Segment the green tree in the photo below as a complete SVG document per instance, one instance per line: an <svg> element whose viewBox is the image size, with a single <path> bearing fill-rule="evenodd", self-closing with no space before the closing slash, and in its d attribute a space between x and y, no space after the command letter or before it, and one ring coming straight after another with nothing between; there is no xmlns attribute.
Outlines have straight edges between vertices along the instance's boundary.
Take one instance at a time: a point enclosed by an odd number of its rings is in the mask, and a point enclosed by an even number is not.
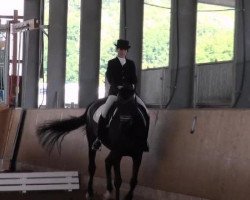
<svg viewBox="0 0 250 200"><path fill-rule="evenodd" d="M117 0L103 0L102 3L102 9L101 30L101 42L100 63L100 71L99 82L102 86L104 84L106 68L107 68L107 61L116 56L116 50L114 45L119 37L120 11L120 2Z"/></svg>
<svg viewBox="0 0 250 200"><path fill-rule="evenodd" d="M234 10L226 11L212 11L215 10L227 9L227 7L213 6L199 3L198 9L196 41L196 62L199 63L230 60L233 58L234 20ZM143 51L143 68L163 67L168 66L169 58L170 16L171 18L170 1L168 0L147 0L146 3L155 4L166 8L162 8L144 4ZM116 55L114 44L119 37L120 7L120 0L102 0L101 42L100 63L100 84L103 84L108 60L112 58ZM80 27L80 0L70 0L68 8L68 21L67 44L67 57L66 82L78 82L79 61ZM48 24L48 5L49 0L46 0L46 17L45 24ZM46 68L47 63L47 59L45 56L44 62ZM45 53L47 48L47 44L45 41ZM209 12L204 12L204 10L210 10Z"/></svg>
<svg viewBox="0 0 250 200"><path fill-rule="evenodd" d="M66 69L66 82L75 83L79 82L78 81L79 67L79 63L80 33L80 25L81 5L81 0L70 0L68 6L68 11L67 32L67 38Z"/></svg>
<svg viewBox="0 0 250 200"><path fill-rule="evenodd" d="M211 62L233 60L234 36L234 10L228 10L228 7L211 5L199 3L198 6L197 27L196 38L196 63L206 63Z"/></svg>
<svg viewBox="0 0 250 200"><path fill-rule="evenodd" d="M146 2L151 4L144 4L144 12L143 35L143 54L142 67L143 69L150 68L164 67L168 66L169 62L169 54L170 20L170 0L161 0L155 1L151 0Z"/></svg>

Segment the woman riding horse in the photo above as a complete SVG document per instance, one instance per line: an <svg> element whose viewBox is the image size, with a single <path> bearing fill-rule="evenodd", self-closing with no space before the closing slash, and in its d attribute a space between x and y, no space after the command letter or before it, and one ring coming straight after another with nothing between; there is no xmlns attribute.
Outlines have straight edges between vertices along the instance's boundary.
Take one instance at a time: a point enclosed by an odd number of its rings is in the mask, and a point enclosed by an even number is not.
<svg viewBox="0 0 250 200"><path fill-rule="evenodd" d="M101 115L99 119L98 126L98 137L94 143L93 144L91 149L96 150L100 149L101 143L101 139L104 133L105 127L107 123L106 117L108 113L109 110L117 99L118 90L122 88L125 85L131 85L135 88L136 82L137 84L136 68L134 62L131 60L126 58L127 53L129 48L130 48L129 41L121 39L119 39L118 41L117 39L117 44L115 44L117 52L117 57L113 59L108 61L108 65L107 69L106 74L107 79L110 85L109 94L107 100L102 109ZM136 97L136 102L143 106L146 111L147 111L146 107L141 99L137 96Z"/></svg>
<svg viewBox="0 0 250 200"><path fill-rule="evenodd" d="M113 188L111 173L112 166L114 169L114 176L115 174L114 184L116 191L116 200L120 200L120 188L122 181L120 171L120 164L123 156L130 156L133 162L132 175L130 182L130 189L125 198L125 200L132 200L135 187L136 187L138 174L141 163L143 152L148 151L147 141L149 125L149 117L145 106L140 98L135 95L136 74L134 62L125 58L125 57L130 46L128 41L124 40L118 40L116 45L117 47L118 57L110 61L106 75L111 85L109 92L109 97L107 99L100 99L89 105L84 114L78 117L72 117L68 119L56 120L43 123L37 129L37 131L41 144L46 147L51 151L55 144L59 147L66 134L80 127L85 126L89 149L89 176L88 187L86 197L90 200L94 199L93 184L93 179L96 168L95 162L96 152L94 149L98 149L101 143L97 137L97 131L98 133L98 137L101 138L104 145L111 150L106 159L105 162L107 181L107 191L105 194L105 199L109 199ZM103 105L104 105L98 125L94 119L98 110ZM106 126L106 120L109 120L109 128L105 132L105 134L100 133L103 127L101 126ZM108 111L112 105L113 109L109 113Z"/></svg>

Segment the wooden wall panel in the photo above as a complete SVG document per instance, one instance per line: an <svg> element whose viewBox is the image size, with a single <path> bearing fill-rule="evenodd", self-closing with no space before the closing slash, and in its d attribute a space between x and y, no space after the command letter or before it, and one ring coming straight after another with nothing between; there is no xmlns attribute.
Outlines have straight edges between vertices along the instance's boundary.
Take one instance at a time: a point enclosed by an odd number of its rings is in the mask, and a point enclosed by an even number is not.
<svg viewBox="0 0 250 200"><path fill-rule="evenodd" d="M19 129L21 121L22 113L23 113L22 109L10 109L6 108L0 110L0 160L1 158L0 169L1 171L5 171L10 169L15 147Z"/></svg>
<svg viewBox="0 0 250 200"><path fill-rule="evenodd" d="M0 148L0 154L1 158L2 158L4 151L4 147L3 143L4 144L6 140L6 134L8 130L8 125L10 117L10 110L7 108L3 109L1 109L0 112L0 139L1 143Z"/></svg>
<svg viewBox="0 0 250 200"><path fill-rule="evenodd" d="M47 120L66 118L70 116L78 116L84 113L85 109L51 109L49 110L29 110L27 111L21 139L20 146L17 158L17 169L22 171L23 170L34 170L38 171L57 170L77 170L83 175L88 175L88 146L87 139L85 135L85 130L81 128L72 132L66 136L62 144L61 152L60 154L56 148L51 153L51 154L42 148L40 144L36 135L36 127L41 123ZM103 148L102 152L98 153L96 159L97 163L97 176L105 177L104 160L108 152L107 148Z"/></svg>
<svg viewBox="0 0 250 200"><path fill-rule="evenodd" d="M250 136L249 132L250 128L250 110L224 109L225 110L199 109L186 109L182 110L150 110L151 121L149 137L150 152L144 154L142 165L139 176L139 184L145 186L155 189L184 194L215 200L227 200L232 199L243 200L247 199L250 195L248 188L248 183L250 183ZM59 118L63 118L72 115L79 115L83 113L83 109L60 109L58 110L28 110L26 116L17 162L19 170L79 170L82 175L87 175L88 155L88 151L87 142L82 130L77 130L66 137L62 145L62 151L60 156L55 150L50 156L39 144L35 132L36 125L45 120ZM108 152L107 148L103 148L101 152L98 152L96 161L97 165L96 177L105 177L104 160ZM131 159L125 157L122 162L122 177L125 182L129 182L131 170ZM197 118L194 134L190 133L194 117Z"/></svg>

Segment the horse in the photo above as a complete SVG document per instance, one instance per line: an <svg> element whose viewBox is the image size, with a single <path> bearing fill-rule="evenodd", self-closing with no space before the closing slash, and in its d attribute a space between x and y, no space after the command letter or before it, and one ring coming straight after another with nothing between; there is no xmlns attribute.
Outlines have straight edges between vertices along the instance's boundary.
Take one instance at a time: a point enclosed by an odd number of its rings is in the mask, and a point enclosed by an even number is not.
<svg viewBox="0 0 250 200"><path fill-rule="evenodd" d="M148 151L147 141L149 125L149 117L144 107L136 102L135 91L124 87L125 88L120 89L118 95L118 99L111 108L107 117L108 121L107 126L101 139L103 143L110 151L105 160L106 176L106 185L107 189L104 195L104 199L110 199L112 194L113 188L111 172L113 166L114 172L114 178L115 196L116 200L120 200L120 189L122 182L120 167L121 160L123 156L127 156L131 157L133 162L132 171L132 176L130 182L130 188L128 192L125 196L124 200L132 200L133 198L134 190L137 184L138 174L142 159L143 153ZM37 128L37 133L41 145L51 151L55 145L60 146L66 134L69 134L70 132L83 126L85 127L88 144L89 165L88 166L89 177L86 198L90 200L94 199L93 180L96 168L95 159L97 151L92 150L91 146L97 137L97 130L98 124L93 118L101 108L101 106L105 103L106 99L104 98L95 101L88 106L84 114L78 117L72 117L60 120L54 120L42 123Z"/></svg>

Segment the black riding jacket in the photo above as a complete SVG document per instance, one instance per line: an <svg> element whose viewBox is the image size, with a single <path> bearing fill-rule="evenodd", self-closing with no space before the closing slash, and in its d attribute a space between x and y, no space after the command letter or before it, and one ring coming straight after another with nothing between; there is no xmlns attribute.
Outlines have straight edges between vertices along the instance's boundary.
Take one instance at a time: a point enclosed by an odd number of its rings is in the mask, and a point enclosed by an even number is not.
<svg viewBox="0 0 250 200"><path fill-rule="evenodd" d="M120 86L128 84L135 84L137 83L136 68L134 63L132 60L126 59L126 63L122 66L118 58L117 57L113 59L108 61L108 65L106 73L106 76L109 83L110 84L109 95L117 95L118 91L117 85L118 86Z"/></svg>

